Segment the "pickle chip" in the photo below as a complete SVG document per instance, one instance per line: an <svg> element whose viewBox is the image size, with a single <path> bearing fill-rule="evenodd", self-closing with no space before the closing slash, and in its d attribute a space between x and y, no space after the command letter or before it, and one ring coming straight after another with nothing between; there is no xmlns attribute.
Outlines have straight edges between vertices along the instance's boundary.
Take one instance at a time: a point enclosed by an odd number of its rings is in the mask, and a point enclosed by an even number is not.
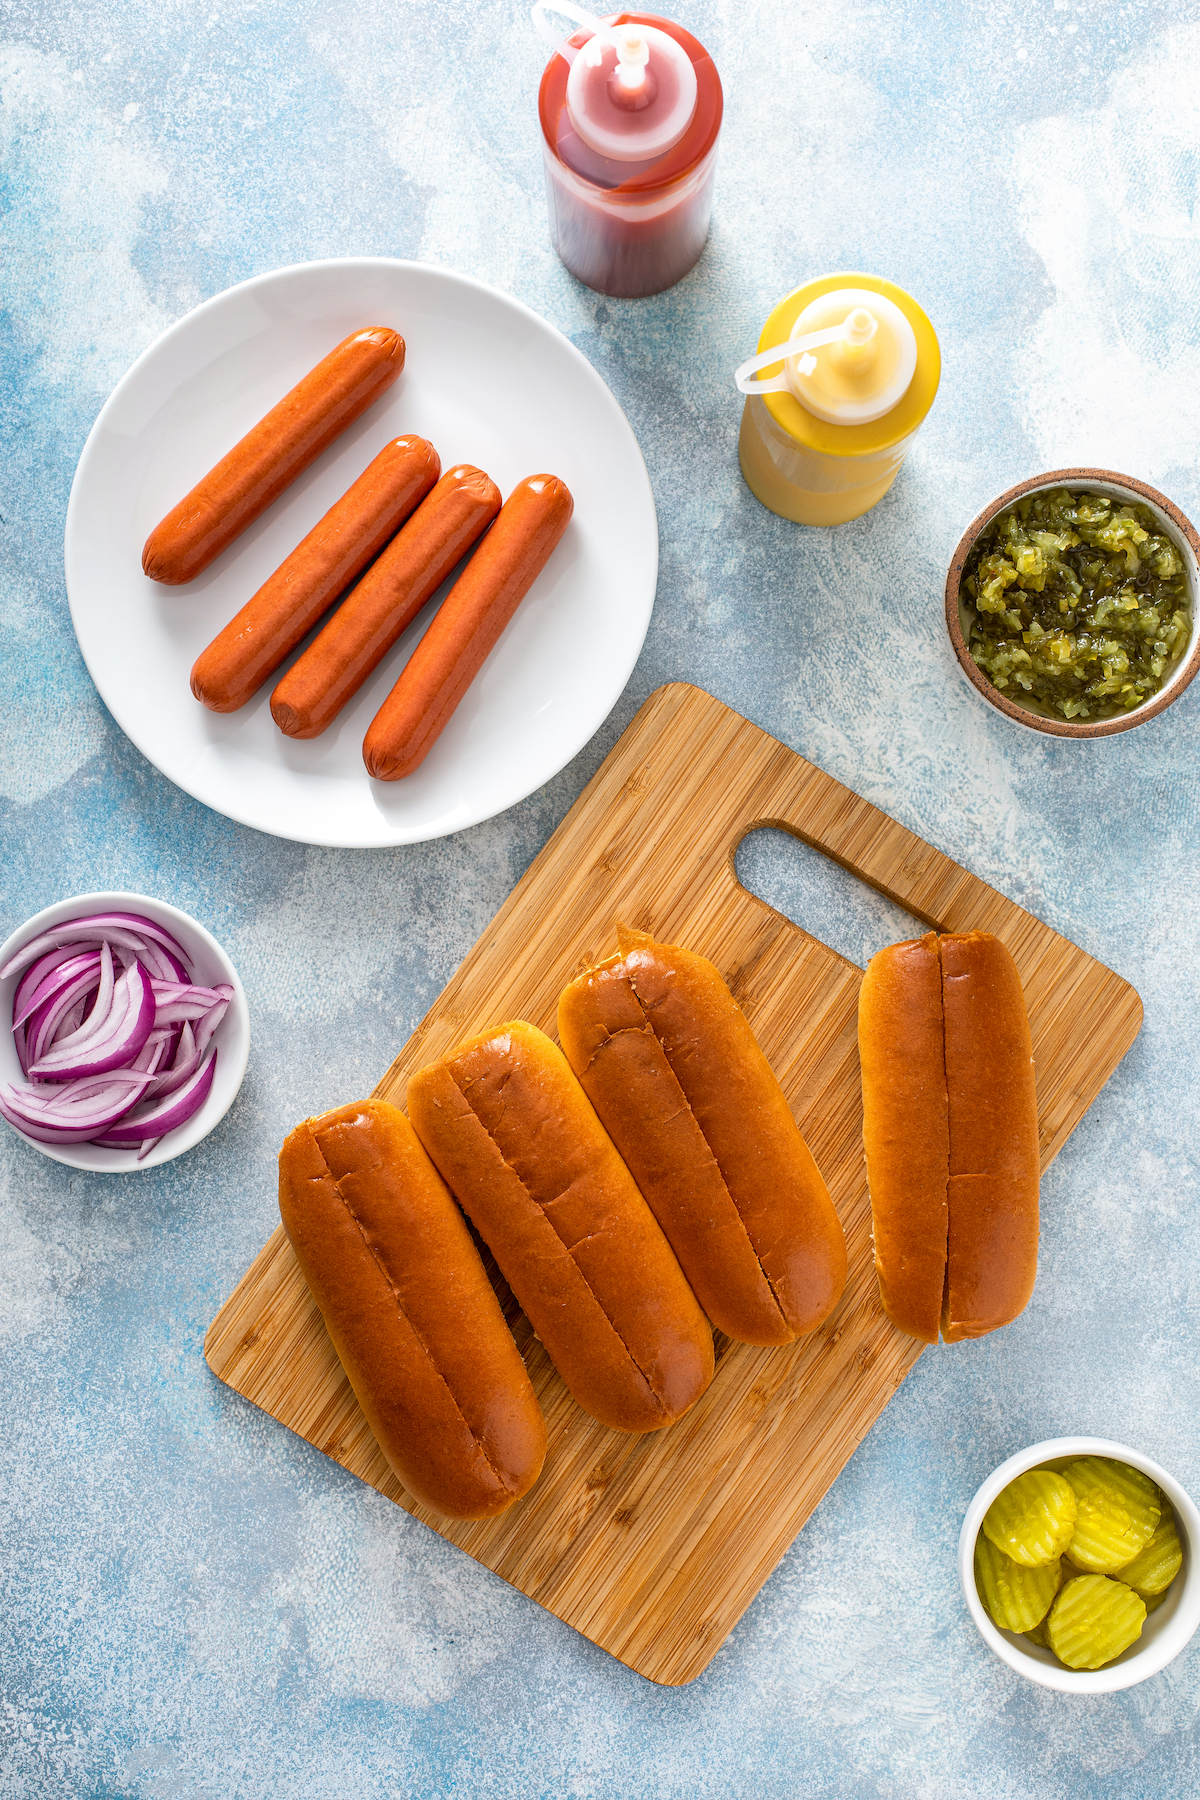
<svg viewBox="0 0 1200 1800"><path fill-rule="evenodd" d="M1098 1576L1120 1571L1148 1546L1160 1521L1163 1497L1156 1484L1139 1470L1110 1458L1086 1457L1070 1464L1060 1479L1065 1479L1074 1490L1078 1512L1069 1552L1072 1563Z"/></svg>
<svg viewBox="0 0 1200 1800"><path fill-rule="evenodd" d="M1121 1579L1145 1600L1150 1596L1162 1597L1182 1566L1182 1549L1176 1529L1174 1515L1169 1502L1163 1497L1161 1501L1161 1516L1149 1543L1121 1570Z"/></svg>
<svg viewBox="0 0 1200 1800"><path fill-rule="evenodd" d="M1143 1593L1138 1596L1143 1599L1148 1615L1157 1609L1166 1600L1169 1589L1156 1593Z"/></svg>
<svg viewBox="0 0 1200 1800"><path fill-rule="evenodd" d="M1031 1568L1053 1564L1072 1539L1077 1513L1076 1492L1066 1477L1043 1468L1024 1472L1000 1492L985 1514L981 1530L995 1547L1016 1562Z"/></svg>
<svg viewBox="0 0 1200 1800"><path fill-rule="evenodd" d="M976 1540L974 1563L976 1588L987 1611L999 1628L1025 1634L1038 1626L1048 1613L1062 1579L1059 1560L1037 1567L1022 1565L997 1548L981 1531Z"/></svg>
<svg viewBox="0 0 1200 1800"><path fill-rule="evenodd" d="M1146 1604L1124 1583L1102 1575L1087 1575L1067 1581L1055 1600L1047 1619L1047 1635L1050 1648L1066 1666L1075 1669L1098 1669L1115 1659L1139 1637L1146 1615Z"/></svg>
<svg viewBox="0 0 1200 1800"><path fill-rule="evenodd" d="M1024 1634L1030 1641L1042 1647L1050 1648L1047 1632L1048 1615L1036 1626L1029 1630Z"/></svg>

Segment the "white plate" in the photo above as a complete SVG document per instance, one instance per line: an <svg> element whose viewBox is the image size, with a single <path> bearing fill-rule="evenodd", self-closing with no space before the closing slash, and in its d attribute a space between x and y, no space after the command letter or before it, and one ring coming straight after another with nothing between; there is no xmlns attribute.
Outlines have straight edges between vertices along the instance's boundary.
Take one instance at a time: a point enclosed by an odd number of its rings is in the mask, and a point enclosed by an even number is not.
<svg viewBox="0 0 1200 1800"><path fill-rule="evenodd" d="M244 990L235 967L218 941L191 916L163 901L137 894L108 891L69 898L44 909L19 928L0 947L0 967L24 945L63 922L102 913L123 912L142 914L172 934L182 946L195 981L204 987L228 982L235 995L213 1038L218 1057L212 1085L203 1104L187 1123L166 1134L141 1162L136 1148L121 1149L88 1143L53 1145L29 1138L1 1119L0 1128L12 1130L34 1149L52 1159L78 1169L107 1173L142 1171L177 1158L209 1134L228 1111L241 1086L247 1066L250 1042L249 1012ZM25 1085L11 1031L13 998L21 975L15 973L0 981L0 1080L20 1088Z"/></svg>
<svg viewBox="0 0 1200 1800"><path fill-rule="evenodd" d="M66 580L74 627L86 664L109 711L144 755L182 789L235 820L285 838L330 846L380 846L433 839L496 815L550 779L593 735L620 696L646 635L656 587L658 543L653 497L641 453L621 409L600 376L564 336L524 306L484 285L441 269L371 257L304 264L252 279L206 302L165 332L130 369L102 410L88 438L75 476L66 523ZM214 715L193 699L188 683L192 661L390 439L408 431L430 438L445 468L467 461L486 469L506 495L525 475L548 470L568 483L576 504L567 532L424 765L411 777L385 785L367 777L360 753L365 731L436 609L436 596L340 718L318 739L300 743L280 734L269 715L270 681L240 713ZM141 574L141 546L156 523L276 400L348 333L374 323L393 325L406 339L406 366L398 382L197 580L179 589L160 586Z"/></svg>

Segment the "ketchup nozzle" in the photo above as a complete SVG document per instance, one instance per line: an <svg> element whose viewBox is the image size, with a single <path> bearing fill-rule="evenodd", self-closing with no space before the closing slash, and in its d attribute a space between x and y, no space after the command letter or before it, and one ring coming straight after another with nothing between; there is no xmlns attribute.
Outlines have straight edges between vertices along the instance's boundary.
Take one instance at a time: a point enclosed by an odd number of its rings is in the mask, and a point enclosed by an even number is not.
<svg viewBox="0 0 1200 1800"><path fill-rule="evenodd" d="M637 26L632 24L613 28L611 38L617 49L618 62L614 74L617 83L628 93L637 92L645 83L649 52L648 42ZM589 46L589 61L597 66L601 60L600 47L594 38Z"/></svg>
<svg viewBox="0 0 1200 1800"><path fill-rule="evenodd" d="M532 9L533 23L570 65L566 98L566 112L576 136L595 154L614 161L650 163L669 152L683 138L695 115L698 90L695 69L685 48L661 28L630 21L608 25L568 0L538 0ZM590 34L583 46L560 38L550 16L562 15Z"/></svg>
<svg viewBox="0 0 1200 1800"><path fill-rule="evenodd" d="M607 96L617 106L629 111L642 110L651 104L657 96L659 83L656 74L648 67L650 48L646 37L635 24L613 27L611 37L617 48L618 62L607 82ZM602 40L597 36L588 44L589 61L595 66L602 61Z"/></svg>

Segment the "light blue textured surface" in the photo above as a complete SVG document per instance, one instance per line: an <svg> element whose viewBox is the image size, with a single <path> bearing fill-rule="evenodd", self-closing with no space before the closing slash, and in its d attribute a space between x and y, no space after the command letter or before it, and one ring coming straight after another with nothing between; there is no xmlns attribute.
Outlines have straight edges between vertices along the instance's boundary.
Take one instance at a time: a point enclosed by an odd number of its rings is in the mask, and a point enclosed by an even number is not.
<svg viewBox="0 0 1200 1800"><path fill-rule="evenodd" d="M959 1519L980 1480L1013 1449L1055 1433L1094 1432L1141 1446L1199 1494L1197 1135L1197 686L1156 723L1090 747L1020 734L986 711L956 675L940 621L943 572L965 522L1012 481L1063 464L1099 464L1145 478L1200 515L1200 254L1195 217L1200 29L1168 0L947 4L690 0L680 15L715 54L728 96L712 241L678 289L646 303L605 302L567 278L548 245L534 110L542 54L521 6L150 0L0 5L3 160L3 660L1 936L55 898L105 886L159 893L209 925L240 966L255 1040L242 1096L218 1132L179 1163L121 1181L75 1175L0 1133L0 1342L4 1373L0 1788L5 1795L373 1800L420 1795L1066 1800L1195 1796L1200 1644L1151 1682L1111 1698L1075 1702L1023 1684L983 1648L956 1590ZM1143 1034L1045 1181L1041 1272L1033 1303L1015 1326L981 1343L926 1354L704 1677L687 1690L654 1689L215 1383L200 1357L205 1326L275 1224L274 1151L292 1121L369 1089L649 691L673 677L711 690L1112 965L1144 996ZM301 849L229 824L168 785L111 724L74 649L60 570L70 477L92 419L130 360L183 310L237 280L296 260L368 252L440 262L511 291L565 331L613 385L645 452L659 508L663 562L651 634L626 694L595 741L548 787L491 824L427 847L368 854ZM939 399L899 482L868 517L830 533L803 532L763 511L740 483L732 375L774 301L804 278L835 268L884 273L917 295L939 330L946 366ZM909 924L787 840L764 835L742 850L742 875L818 934L859 959Z"/></svg>

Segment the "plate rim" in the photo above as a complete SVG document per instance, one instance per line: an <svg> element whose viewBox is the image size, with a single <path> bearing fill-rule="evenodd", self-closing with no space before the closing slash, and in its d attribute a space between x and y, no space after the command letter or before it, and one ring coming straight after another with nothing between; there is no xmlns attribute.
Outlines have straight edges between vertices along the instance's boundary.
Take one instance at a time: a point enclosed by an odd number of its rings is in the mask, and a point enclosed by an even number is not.
<svg viewBox="0 0 1200 1800"><path fill-rule="evenodd" d="M165 780L211 811L243 827L283 841L333 849L385 850L429 842L471 829L501 815L555 778L597 734L624 694L645 642L656 601L661 548L655 497L645 458L623 407L599 371L563 331L523 301L486 282L440 264L386 256L328 257L290 264L247 277L206 298L163 329L126 369L95 416L76 465L64 520L63 563L68 606L77 648L100 700L118 728ZM573 746L557 767L541 774L500 806L484 809L435 830L402 831L365 837L357 833L330 834L327 828L317 834L275 829L234 806L217 805L168 772L115 712L96 676L80 637L76 600L72 593L72 564L79 559L79 493L85 488L111 414L144 365L203 315L254 289L324 271L349 271L353 269L385 270L449 281L497 301L558 341L615 415L634 455L633 470L643 483L653 529L653 566L643 628L634 637L621 684L598 719L570 735Z"/></svg>

